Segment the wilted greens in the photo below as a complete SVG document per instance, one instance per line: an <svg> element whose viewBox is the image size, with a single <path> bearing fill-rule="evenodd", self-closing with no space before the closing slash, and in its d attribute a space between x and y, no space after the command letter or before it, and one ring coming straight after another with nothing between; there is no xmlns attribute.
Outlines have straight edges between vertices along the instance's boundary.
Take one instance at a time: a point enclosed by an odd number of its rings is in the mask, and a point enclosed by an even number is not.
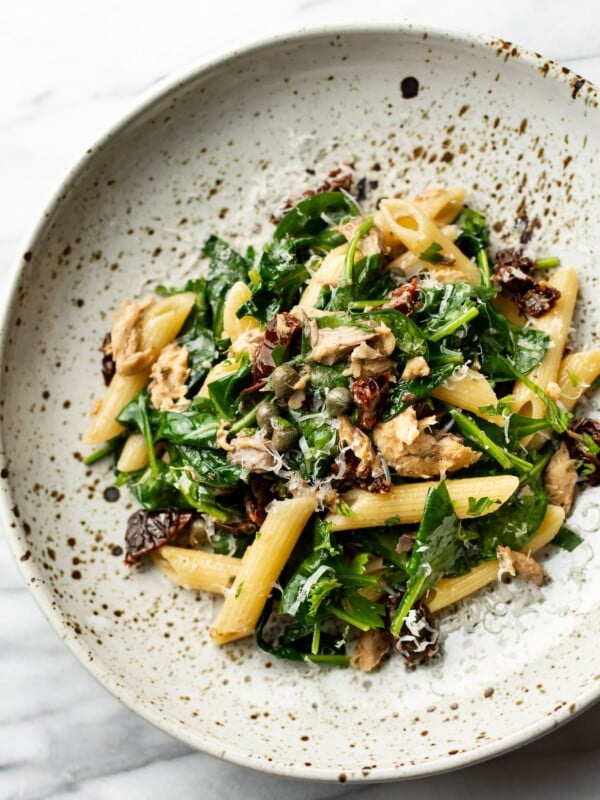
<svg viewBox="0 0 600 800"><path fill-rule="evenodd" d="M190 291L196 299L170 350L185 366L157 359L147 385L116 417L125 431L86 459L87 464L113 453L116 484L129 486L140 506L129 540L131 562L164 544L239 558L256 541L271 504L299 493L314 498L315 511L286 563L256 625L255 638L262 650L285 659L372 669L387 652L400 651L412 665L436 655L435 634L426 606L439 579L462 576L481 563L497 559L498 547L525 552L547 516L549 504L560 502L547 486L561 439L576 456L568 468L596 481L600 426L577 426L561 402L560 387L535 384L535 369L555 344L539 326L511 321L502 313L487 221L481 212L465 207L454 220L457 247L480 268L477 285L455 274L450 283L438 269L452 267L453 260L436 240L407 259L403 242L391 242L376 213L365 215L348 192L335 190L304 198L283 217L262 249L240 253L215 235L204 242L205 271L179 288L156 287L159 297ZM376 526L363 527L356 498L386 496L394 486L410 486L429 480L424 507L413 524L406 523L406 509L400 505ZM464 477L483 482L461 504L451 499L450 482ZM554 542L569 551L578 546L582 537L565 526L557 527ZM533 418L512 394L515 382L544 412ZM513 475L514 494L497 497L494 478ZM477 379L487 401L479 407L462 387ZM231 287L242 285L244 299L233 306ZM537 268L557 266L551 258L536 263Z"/></svg>

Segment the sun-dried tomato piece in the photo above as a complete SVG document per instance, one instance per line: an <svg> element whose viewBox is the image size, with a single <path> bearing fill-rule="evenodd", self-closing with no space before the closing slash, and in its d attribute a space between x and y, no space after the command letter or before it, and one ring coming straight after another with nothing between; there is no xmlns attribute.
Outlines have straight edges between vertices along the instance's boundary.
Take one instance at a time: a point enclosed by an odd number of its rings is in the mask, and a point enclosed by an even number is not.
<svg viewBox="0 0 600 800"><path fill-rule="evenodd" d="M266 517L265 507L270 503L273 498L272 489L272 483L259 474L251 474L249 478L249 493L245 503L246 512L250 520L255 523L258 528L262 525Z"/></svg>
<svg viewBox="0 0 600 800"><path fill-rule="evenodd" d="M101 367L102 375L106 386L108 386L114 376L116 369L116 365L112 353L112 339L111 332L108 332L104 337L100 350L103 354L102 358Z"/></svg>
<svg viewBox="0 0 600 800"><path fill-rule="evenodd" d="M410 281L399 286L391 292L391 299L385 305L385 307L390 307L402 313L407 316L411 316L414 312L419 302L419 281L417 277L413 277Z"/></svg>
<svg viewBox="0 0 600 800"><path fill-rule="evenodd" d="M600 484L600 421L582 417L574 419L567 430L564 440L572 458L581 463L578 469L579 474L590 485L594 486Z"/></svg>
<svg viewBox="0 0 600 800"><path fill-rule="evenodd" d="M535 317L542 316L553 308L560 297L560 291L542 281L538 281L530 274L533 270L533 262L522 254L519 249L506 249L498 252L493 272L493 280L500 287L501 291L511 298L521 313Z"/></svg>
<svg viewBox="0 0 600 800"><path fill-rule="evenodd" d="M390 484L384 474L373 475L371 469L359 476L357 472L361 464L360 460L350 449L344 449L337 458L339 462L341 459L342 465L334 462L331 467L333 475L332 484L337 491L343 491L358 488L374 493L382 494L390 491ZM335 477L341 472L340 478Z"/></svg>
<svg viewBox="0 0 600 800"><path fill-rule="evenodd" d="M191 521L194 516L193 512L176 509L168 509L152 511L139 509L129 517L125 536L126 548L125 564L131 565L139 561L142 557L173 540Z"/></svg>
<svg viewBox="0 0 600 800"><path fill-rule="evenodd" d="M357 425L365 431L371 431L377 423L382 407L386 399L386 394L389 384L389 373L383 373L376 376L358 379L352 382L350 386L353 399L358 410Z"/></svg>
<svg viewBox="0 0 600 800"><path fill-rule="evenodd" d="M285 312L276 315L267 325L263 341L257 352L252 371L253 384L248 391L253 390L257 384L263 384L276 367L277 365L273 359L273 351L276 346L290 347L301 329L301 322L290 313Z"/></svg>

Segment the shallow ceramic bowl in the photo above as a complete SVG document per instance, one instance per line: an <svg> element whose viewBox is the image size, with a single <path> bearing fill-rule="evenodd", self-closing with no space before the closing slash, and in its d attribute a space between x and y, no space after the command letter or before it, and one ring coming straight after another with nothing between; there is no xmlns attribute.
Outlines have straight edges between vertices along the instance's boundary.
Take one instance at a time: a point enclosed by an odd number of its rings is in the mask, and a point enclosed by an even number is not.
<svg viewBox="0 0 600 800"><path fill-rule="evenodd" d="M126 569L121 554L125 521L134 505L124 492L116 503L104 498L112 476L108 463L87 469L82 464L82 436L92 398L101 392L98 348L120 298L137 296L159 282L176 285L201 267L200 244L213 230L241 245L262 240L271 200L293 195L298 187L344 160L354 161L356 176L373 182L365 207L387 193L405 194L434 183L467 184L470 202L490 217L496 245L530 234L537 253L561 255L581 268L583 295L576 336L580 345L598 339L597 257L600 228L600 117L595 89L570 72L506 43L407 28L393 27L308 33L271 41L201 66L159 89L91 150L66 180L25 249L4 323L2 369L3 499L5 527L23 573L37 601L72 651L111 692L150 722L195 747L248 766L298 777L329 779L391 779L435 773L489 757L550 730L596 699L600 690L600 541L590 533L598 526L598 495L583 493L573 520L588 539L575 553L547 552L545 566L552 580L538 597L507 603L498 589L470 602L470 634L447 617L445 655L435 666L409 673L399 657L372 675L272 661L249 641L219 649L208 643L208 629L218 601L175 588L153 568Z"/></svg>

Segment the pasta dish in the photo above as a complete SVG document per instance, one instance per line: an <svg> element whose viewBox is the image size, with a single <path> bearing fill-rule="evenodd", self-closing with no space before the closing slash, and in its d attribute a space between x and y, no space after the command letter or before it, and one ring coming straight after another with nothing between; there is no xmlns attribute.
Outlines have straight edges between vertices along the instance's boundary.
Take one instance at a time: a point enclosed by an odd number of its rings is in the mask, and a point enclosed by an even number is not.
<svg viewBox="0 0 600 800"><path fill-rule="evenodd" d="M373 212L365 214L349 191L353 174L342 164L317 191L281 205L271 239L260 252L239 253L215 235L206 240L207 272L179 288L157 286L156 295L122 304L103 343L102 370L108 388L94 406L86 443L100 447L85 460L88 464L110 454L114 460L115 484L128 486L141 507L126 522L126 564L148 557L170 580L183 587L224 595L210 633L217 646L252 635L262 649L281 658L371 670L392 652L401 654L409 666L429 661L440 649L435 614L493 581L514 579L542 584L546 574L534 554L550 542L572 551L582 539L565 525L578 484L600 482L600 423L572 412L600 372L600 350L573 351L568 340L578 292L577 272L552 257L534 259L518 248L491 253L486 217L466 205L464 187L430 188L412 199L382 198Z"/></svg>

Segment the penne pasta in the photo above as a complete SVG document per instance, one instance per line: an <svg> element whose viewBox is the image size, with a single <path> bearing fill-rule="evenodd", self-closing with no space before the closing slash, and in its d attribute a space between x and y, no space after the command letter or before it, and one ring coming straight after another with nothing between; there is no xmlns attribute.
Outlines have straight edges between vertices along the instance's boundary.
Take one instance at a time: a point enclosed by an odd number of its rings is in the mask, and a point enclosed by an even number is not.
<svg viewBox="0 0 600 800"><path fill-rule="evenodd" d="M134 433L129 435L123 447L117 463L117 469L122 472L134 472L144 468L148 465L148 452L143 435L139 433Z"/></svg>
<svg viewBox="0 0 600 800"><path fill-rule="evenodd" d="M498 399L490 383L481 373L470 368L458 377L451 376L445 382L432 391L432 396L440 400L471 412L487 420L500 425L504 425L504 419L500 415L487 413L480 410L484 406L497 405Z"/></svg>
<svg viewBox="0 0 600 800"><path fill-rule="evenodd" d="M112 379L103 398L99 400L92 412L92 421L85 438L86 444L95 445L115 437L123 431L123 427L115 420L119 413L148 383L151 365L136 374L125 376L116 373ZM141 350L152 350L152 361L156 360L164 347L174 340L193 306L196 300L194 293L179 293L161 300L147 310L142 321Z"/></svg>
<svg viewBox="0 0 600 800"><path fill-rule="evenodd" d="M427 189L417 195L412 201L420 210L426 216L439 226L444 226L453 222L463 208L467 188L461 186L453 187L435 187Z"/></svg>
<svg viewBox="0 0 600 800"><path fill-rule="evenodd" d="M504 295L500 294L491 300L495 308L502 313L511 324L523 327L526 322L526 318L522 315L520 313L516 305L512 301L512 300Z"/></svg>
<svg viewBox="0 0 600 800"><path fill-rule="evenodd" d="M454 243L443 234L434 222L430 219L413 203L407 201L386 199L381 201L380 208L382 224L387 231L390 238L403 245L420 259L428 249L438 246L435 255L443 258L446 266L450 266L461 272L465 280L475 284L480 283L480 274L477 266L458 249Z"/></svg>
<svg viewBox="0 0 600 800"><path fill-rule="evenodd" d="M560 291L561 295L554 308L531 322L534 327L548 334L551 340L551 345L543 359L527 377L545 391L550 383L556 381L572 321L578 290L578 280L576 272L572 267L562 267L554 272L547 283ZM514 386L510 408L513 412L540 419L545 413L544 401L518 380Z"/></svg>
<svg viewBox="0 0 600 800"><path fill-rule="evenodd" d="M571 410L600 374L600 350L592 350L573 353L563 358L560 364L558 376L558 381L561 391L560 401L567 410Z"/></svg>
<svg viewBox="0 0 600 800"><path fill-rule="evenodd" d="M550 292L533 270L558 266L559 256L536 261L511 247L489 264L488 236L506 223L465 205L464 186L427 188L411 200L388 198L364 214L347 189L352 175L344 163L314 192L308 190L297 204L284 200L272 213L280 221L259 252L249 246L244 257L221 237L209 236L202 252L210 259L205 281L187 280L197 291L121 304L102 350L115 361L116 375L94 411L88 442L114 437L83 459L86 466L117 452L117 486L128 486L141 507L127 518L125 564L150 560L175 585L222 596L209 632L218 646L256 634L256 645L273 656L371 670L389 650L391 637L401 637L395 650L413 667L435 656L437 642L421 602L436 612L498 578L497 554L541 585L545 574L537 564L500 546L527 541L533 552L556 536L579 483L599 481L600 428L596 420L559 414L549 399L570 410L600 375L600 348L564 356L577 293L577 277L569 266L552 272ZM573 550L583 539L564 529L556 543ZM510 397L503 379L508 373L523 379L517 382ZM355 653L345 650L353 632L359 636ZM503 286L502 296L492 297L491 280ZM516 313L517 306L539 315L534 320ZM505 413L511 411L543 418L532 421ZM122 415L122 409L149 382L149 386ZM541 513L527 513L529 499ZM127 440L118 422L126 418ZM114 365L103 359L104 375ZM219 554L244 551L242 558Z"/></svg>
<svg viewBox="0 0 600 800"><path fill-rule="evenodd" d="M155 552L152 556L155 565L174 583L185 588L199 590L221 594L231 587L240 568L242 560L234 557L212 553L204 551L164 545Z"/></svg>
<svg viewBox="0 0 600 800"><path fill-rule="evenodd" d="M429 488L439 485L437 480L393 486L387 494L375 494L362 490L353 490L344 494L343 499L353 513L347 516L339 513L331 513L325 518L332 526L332 531L340 531L385 525L386 521L397 515L401 524L414 524L420 521ZM469 498L489 497L497 502L492 503L483 513L487 514L497 510L502 504L512 496L518 485L518 478L510 475L499 475L492 477L450 479L445 482L457 516L463 518L482 515L470 515L468 510Z"/></svg>
<svg viewBox="0 0 600 800"><path fill-rule="evenodd" d="M309 497L297 497L292 499L273 502L257 537L244 554L240 568L232 587L227 595L211 631L213 642L223 644L252 634L273 586L316 507L315 501Z"/></svg>
<svg viewBox="0 0 600 800"><path fill-rule="evenodd" d="M250 329L259 327L259 322L252 315L246 315L240 318L237 316L237 312L243 304L247 302L252 296L251 290L243 281L237 281L231 288L227 294L223 310L223 327L222 338L228 338L233 342L239 336Z"/></svg>
<svg viewBox="0 0 600 800"><path fill-rule="evenodd" d="M431 594L425 598L425 602L430 612L434 613L458 601L479 590L495 580L498 574L498 561L494 560L478 565L466 574L458 577L450 578L442 578L438 581ZM542 524L523 552L530 553L535 552L547 544L555 537L563 523L565 515L563 509L558 506L549 505Z"/></svg>

